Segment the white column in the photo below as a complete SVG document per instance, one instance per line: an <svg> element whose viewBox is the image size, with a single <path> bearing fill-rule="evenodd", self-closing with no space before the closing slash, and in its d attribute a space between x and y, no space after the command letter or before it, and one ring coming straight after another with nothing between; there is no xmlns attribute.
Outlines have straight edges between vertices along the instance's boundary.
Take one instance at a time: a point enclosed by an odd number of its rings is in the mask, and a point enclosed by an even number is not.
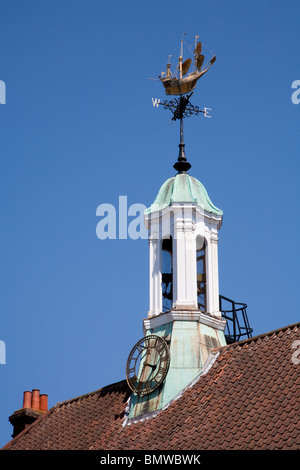
<svg viewBox="0 0 300 470"><path fill-rule="evenodd" d="M152 317L159 314L162 310L162 304L161 281L161 243L158 238L150 237L149 240L149 303L149 307L148 318Z"/></svg>
<svg viewBox="0 0 300 470"><path fill-rule="evenodd" d="M186 241L186 298L191 306L197 308L197 274L196 251L196 234L191 230L185 233Z"/></svg>
<svg viewBox="0 0 300 470"><path fill-rule="evenodd" d="M196 246L195 233L193 232L192 209L188 207L183 209L176 214L174 222L174 246L173 250L174 254L173 260L173 276L174 280L173 301L174 308L197 308L196 274Z"/></svg>
<svg viewBox="0 0 300 470"><path fill-rule="evenodd" d="M212 314L216 315L221 317L221 314L219 310L219 283L218 262L218 238L215 236L211 238L212 263L213 275L213 291L212 310Z"/></svg>
<svg viewBox="0 0 300 470"><path fill-rule="evenodd" d="M206 263L206 303L207 313L211 313L212 309L212 276L211 255L211 247L210 238L206 239L205 253Z"/></svg>
<svg viewBox="0 0 300 470"><path fill-rule="evenodd" d="M175 252L173 270L173 276L175 279L175 283L174 288L176 289L173 295L175 307L179 306L184 304L183 301L185 297L185 254L184 246L185 248L183 228L180 225L183 223L176 221L175 233L174 242L174 250Z"/></svg>

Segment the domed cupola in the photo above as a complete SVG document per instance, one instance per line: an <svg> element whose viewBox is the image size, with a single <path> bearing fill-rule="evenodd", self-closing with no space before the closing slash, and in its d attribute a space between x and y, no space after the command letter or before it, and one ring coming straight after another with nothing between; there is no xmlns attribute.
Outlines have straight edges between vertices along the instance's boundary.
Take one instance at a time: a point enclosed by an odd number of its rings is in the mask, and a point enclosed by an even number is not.
<svg viewBox="0 0 300 470"><path fill-rule="evenodd" d="M223 211L212 203L205 188L200 181L186 173L178 173L177 175L167 180L161 187L154 202L145 212L145 222L149 232L150 256L150 303L148 316L152 317L168 310L182 308L197 309L215 316L221 317L219 310L218 263L218 231L222 225Z"/></svg>
<svg viewBox="0 0 300 470"><path fill-rule="evenodd" d="M210 199L205 188L201 182L187 173L179 173L164 182L159 191L153 204L144 212L147 214L162 210L174 203L195 203L201 207L208 213L212 213L218 216L223 216L223 211L215 206Z"/></svg>

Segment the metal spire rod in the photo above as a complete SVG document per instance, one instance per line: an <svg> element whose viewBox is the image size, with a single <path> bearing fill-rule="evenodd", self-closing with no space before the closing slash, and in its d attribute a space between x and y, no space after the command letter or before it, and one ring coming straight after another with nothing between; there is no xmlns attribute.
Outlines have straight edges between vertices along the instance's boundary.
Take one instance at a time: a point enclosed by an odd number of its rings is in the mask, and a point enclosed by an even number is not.
<svg viewBox="0 0 300 470"><path fill-rule="evenodd" d="M185 96L181 95L180 94L180 98L177 98L170 101L165 100L165 101L161 103L164 107L164 109L170 109L173 114L172 120L176 121L176 120L180 119L180 132L179 155L177 161L173 166L179 173L185 173L191 168L191 164L187 160L185 153L185 147L183 133L183 119L190 116L194 114L198 115L200 112L205 113L205 111L199 109L199 107L191 104L189 100L193 93L191 93Z"/></svg>
<svg viewBox="0 0 300 470"><path fill-rule="evenodd" d="M173 166L175 170L179 173L184 173L188 171L191 167L191 165L187 160L185 153L185 147L183 135L183 118L181 115L180 120L180 136L179 151L179 155L177 161Z"/></svg>

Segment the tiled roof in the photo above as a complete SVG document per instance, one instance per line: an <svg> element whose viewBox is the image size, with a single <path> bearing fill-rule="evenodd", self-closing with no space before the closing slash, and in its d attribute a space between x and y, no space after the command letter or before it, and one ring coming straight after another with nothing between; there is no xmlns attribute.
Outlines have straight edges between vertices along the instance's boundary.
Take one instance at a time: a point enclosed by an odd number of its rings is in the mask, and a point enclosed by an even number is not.
<svg viewBox="0 0 300 470"><path fill-rule="evenodd" d="M104 449L139 450L254 449L283 449L300 450L300 365L295 342L300 339L300 323L212 351L216 360L205 375L201 375L197 381L165 409L149 419L126 425L126 407L130 394L126 381L118 382L91 393L57 404L43 416L6 445L5 449Z"/></svg>

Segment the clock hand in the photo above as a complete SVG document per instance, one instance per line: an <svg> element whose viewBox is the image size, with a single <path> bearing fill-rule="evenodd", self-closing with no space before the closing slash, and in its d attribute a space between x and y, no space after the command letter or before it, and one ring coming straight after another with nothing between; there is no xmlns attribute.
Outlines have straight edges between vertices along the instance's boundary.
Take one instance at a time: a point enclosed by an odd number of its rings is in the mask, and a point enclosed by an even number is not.
<svg viewBox="0 0 300 470"><path fill-rule="evenodd" d="M153 365L149 363L145 363L145 367L146 366L152 367L153 371L157 366L158 365Z"/></svg>

